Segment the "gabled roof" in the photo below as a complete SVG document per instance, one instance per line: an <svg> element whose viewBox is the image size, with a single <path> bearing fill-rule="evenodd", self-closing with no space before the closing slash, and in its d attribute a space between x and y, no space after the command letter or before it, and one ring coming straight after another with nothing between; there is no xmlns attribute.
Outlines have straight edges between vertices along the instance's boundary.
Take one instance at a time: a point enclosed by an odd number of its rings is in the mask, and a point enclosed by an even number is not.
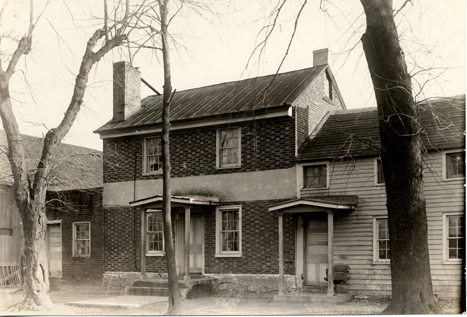
<svg viewBox="0 0 467 317"><path fill-rule="evenodd" d="M298 161L308 160L338 159L362 156L372 156L379 155L380 144L377 108L362 108L350 110L339 110L331 113L323 125L308 138L299 150ZM428 150L444 150L465 147L465 95L459 96L427 100L419 104L422 129L421 136L424 147Z"/></svg>
<svg viewBox="0 0 467 317"><path fill-rule="evenodd" d="M343 210L354 210L358 203L358 196L354 195L339 195L337 196L323 196L303 197L301 198L283 202L273 205L267 209L270 211L275 211L289 213L299 213L316 212L320 212L324 209Z"/></svg>
<svg viewBox="0 0 467 317"><path fill-rule="evenodd" d="M242 116L253 111L266 111L292 104L305 90L328 66L323 65L300 70L230 82L180 91L176 92L171 102L170 119L171 123L191 121L199 119L205 120L211 118L236 115ZM104 134L108 132L118 130L124 130L129 128L150 126L161 123L162 101L163 95L153 95L143 99L141 103L142 108L123 122L114 122L110 121L94 132Z"/></svg>
<svg viewBox="0 0 467 317"><path fill-rule="evenodd" d="M102 152L93 149L61 143L58 148L52 160L53 169L49 178L49 191L58 191L78 189L89 189L103 186L103 163ZM42 152L43 138L26 135L21 135L25 153L26 165L30 174L34 174ZM0 129L0 184L13 185L13 178L9 161L7 156L8 146L5 131Z"/></svg>

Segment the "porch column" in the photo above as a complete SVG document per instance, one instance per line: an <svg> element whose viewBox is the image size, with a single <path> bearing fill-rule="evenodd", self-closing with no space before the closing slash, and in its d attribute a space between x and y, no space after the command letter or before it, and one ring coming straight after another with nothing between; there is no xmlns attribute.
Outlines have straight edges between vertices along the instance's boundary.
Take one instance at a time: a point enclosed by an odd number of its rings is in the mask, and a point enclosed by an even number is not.
<svg viewBox="0 0 467 317"><path fill-rule="evenodd" d="M297 289L303 289L303 282L304 256L304 220L302 215L297 215L296 242L296 256L295 263L296 277L295 275L296 285Z"/></svg>
<svg viewBox="0 0 467 317"><path fill-rule="evenodd" d="M185 207L185 257L184 255L185 261L185 274L184 279L187 280L190 278L190 223L191 211L191 207Z"/></svg>
<svg viewBox="0 0 467 317"><path fill-rule="evenodd" d="M146 268L146 224L145 209L141 210L141 271L142 277L143 279L147 279Z"/></svg>
<svg viewBox="0 0 467 317"><path fill-rule="evenodd" d="M284 293L284 260L283 239L283 214L279 214L278 220L279 238L279 295L283 295Z"/></svg>
<svg viewBox="0 0 467 317"><path fill-rule="evenodd" d="M333 222L334 218L333 217L334 211L332 210L327 210L327 214L328 236L328 288L327 295L329 296L333 296L334 294L334 280L333 261L334 257L333 256Z"/></svg>

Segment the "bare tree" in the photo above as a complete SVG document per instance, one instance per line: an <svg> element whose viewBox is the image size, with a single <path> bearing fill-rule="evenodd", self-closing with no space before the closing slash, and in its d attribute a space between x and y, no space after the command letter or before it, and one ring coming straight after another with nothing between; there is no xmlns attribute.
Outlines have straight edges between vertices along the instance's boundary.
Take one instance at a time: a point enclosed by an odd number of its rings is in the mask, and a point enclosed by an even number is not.
<svg viewBox="0 0 467 317"><path fill-rule="evenodd" d="M72 97L61 122L57 127L49 130L45 137L42 149L42 153L32 177L28 171L25 161L24 149L18 125L13 109L13 103L10 94L10 81L15 72L18 63L22 57L28 55L31 51L34 30L41 18L43 11L37 16L34 15L34 1L30 0L30 11L29 26L26 33L17 43L16 48L10 56L0 50L0 98L0 115L7 138L8 146L8 156L11 166L14 182L15 199L22 218L25 242L26 274L26 298L17 307L21 309L36 309L52 305L49 292L48 264L46 246L46 237L47 221L45 204L47 190L52 168L51 160L61 141L71 128L82 105L89 74L94 65L109 52L122 44L127 40L131 25L138 17L137 12L129 13L129 0L126 1L126 6L122 6L122 18L113 25L98 29L93 34L88 40L75 83ZM7 2L0 10L0 15L4 12Z"/></svg>

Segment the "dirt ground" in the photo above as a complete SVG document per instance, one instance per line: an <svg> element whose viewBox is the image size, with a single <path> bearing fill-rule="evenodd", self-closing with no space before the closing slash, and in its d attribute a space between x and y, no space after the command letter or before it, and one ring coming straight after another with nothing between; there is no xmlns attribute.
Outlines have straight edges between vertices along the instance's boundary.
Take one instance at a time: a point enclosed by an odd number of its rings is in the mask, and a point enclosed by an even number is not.
<svg viewBox="0 0 467 317"><path fill-rule="evenodd" d="M340 304L316 303L278 303L272 301L272 294L243 293L243 294L221 293L216 296L186 300L182 300L182 315L343 315L357 315L379 314L388 304L387 300L376 300L360 299ZM159 303L137 308L84 307L80 306L66 305L67 302L89 299L122 295L120 292L102 289L100 281L78 281L61 280L52 282L50 294L55 305L51 309L40 311L19 312L7 308L12 303L21 301L24 296L24 292L20 291L13 293L0 293L0 315L10 314L19 315L140 315L160 315L165 313L167 309L167 303ZM446 314L460 314L460 301L450 301L440 301L440 312Z"/></svg>

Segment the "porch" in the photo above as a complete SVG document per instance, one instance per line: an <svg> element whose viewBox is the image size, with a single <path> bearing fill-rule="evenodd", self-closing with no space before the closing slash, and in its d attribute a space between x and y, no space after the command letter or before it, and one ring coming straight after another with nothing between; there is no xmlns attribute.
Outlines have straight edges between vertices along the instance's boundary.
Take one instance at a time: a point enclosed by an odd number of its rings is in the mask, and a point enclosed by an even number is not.
<svg viewBox="0 0 467 317"><path fill-rule="evenodd" d="M299 302L303 301L310 302L316 301L337 302L347 301L351 298L351 294L336 294L334 287L335 280L342 277L336 275L334 268L334 218L336 214L342 214L350 212L355 209L358 201L358 196L343 195L341 196L323 196L302 198L285 202L272 206L269 211L278 212L279 246L279 270L278 293L273 300L282 301ZM284 294L284 247L283 216L286 212L296 217L295 283L298 292ZM310 293L303 290L308 286L322 287L322 292Z"/></svg>

